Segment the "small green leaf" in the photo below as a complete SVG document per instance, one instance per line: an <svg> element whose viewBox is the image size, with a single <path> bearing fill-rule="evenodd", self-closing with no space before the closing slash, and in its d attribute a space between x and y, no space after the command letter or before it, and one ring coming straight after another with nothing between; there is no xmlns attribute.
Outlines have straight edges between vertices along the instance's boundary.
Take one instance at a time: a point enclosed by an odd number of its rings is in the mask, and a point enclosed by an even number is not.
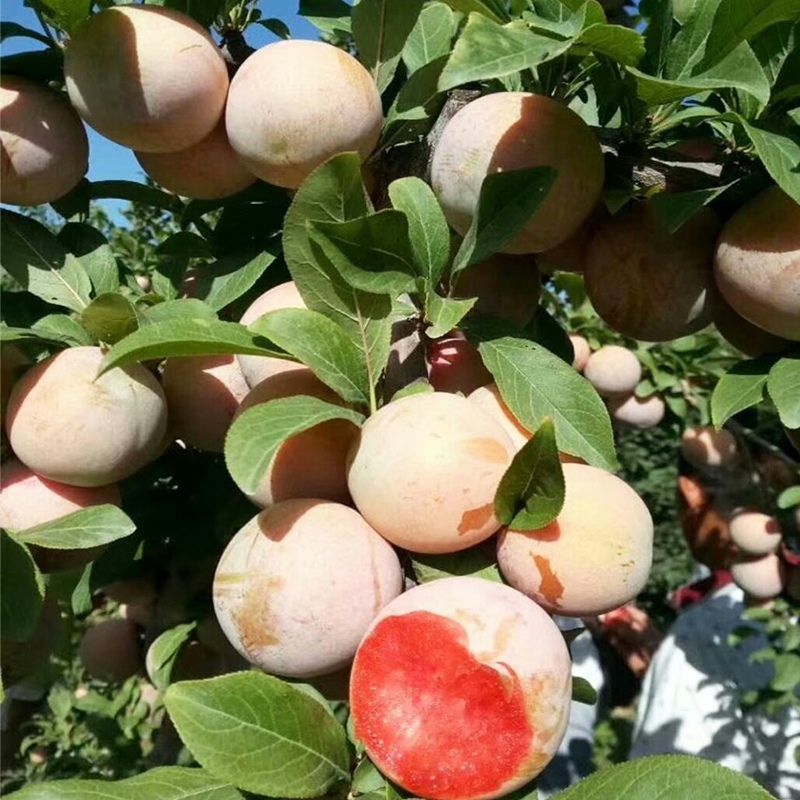
<svg viewBox="0 0 800 800"><path fill-rule="evenodd" d="M777 356L768 355L739 362L729 369L719 380L714 388L711 399L711 414L713 423L718 430L734 415L762 401L769 372Z"/></svg>
<svg viewBox="0 0 800 800"><path fill-rule="evenodd" d="M344 729L321 704L303 692L274 677L256 672L244 672L201 681L183 682L171 685L165 695L166 707L182 739L200 764L244 790L284 798L318 798L337 782L350 779L349 756Z"/></svg>
<svg viewBox="0 0 800 800"><path fill-rule="evenodd" d="M192 320L197 319L217 320L217 315L204 301L194 298L180 298L182 299L168 300L152 306L141 313L141 323L145 324L166 322L171 320L180 319Z"/></svg>
<svg viewBox="0 0 800 800"><path fill-rule="evenodd" d="M793 486L784 490L779 496L777 502L778 508L783 509L787 509L800 504L800 486Z"/></svg>
<svg viewBox="0 0 800 800"><path fill-rule="evenodd" d="M115 291L102 294L92 301L80 314L80 323L98 341L109 344L114 344L135 331L139 325L139 318L135 306L125 297Z"/></svg>
<svg viewBox="0 0 800 800"><path fill-rule="evenodd" d="M167 237L155 249L155 253L160 256L184 256L190 258L209 258L213 256L213 252L210 243L205 239L197 234L185 230L181 230Z"/></svg>
<svg viewBox="0 0 800 800"><path fill-rule="evenodd" d="M299 13L322 32L331 35L348 34L351 30L351 7L343 0L300 0Z"/></svg>
<svg viewBox="0 0 800 800"><path fill-rule="evenodd" d="M258 335L265 337L312 369L316 376L347 402L368 405L370 393L369 381L362 354L343 329L330 319L317 312L306 309L294 309L286 308L267 313L250 325L249 330Z"/></svg>
<svg viewBox="0 0 800 800"><path fill-rule="evenodd" d="M152 643L147 651L145 662L147 674L152 684L162 692L169 686L173 667L182 646L189 638L192 632L197 627L197 622L191 622L178 625L160 634Z"/></svg>
<svg viewBox="0 0 800 800"><path fill-rule="evenodd" d="M800 357L785 357L778 360L771 368L767 380L767 390L778 412L782 424L789 429L800 428Z"/></svg>
<svg viewBox="0 0 800 800"><path fill-rule="evenodd" d="M445 0L449 6L465 15L475 13L480 14L489 19L499 22L507 22L510 17L503 0Z"/></svg>
<svg viewBox="0 0 800 800"><path fill-rule="evenodd" d="M663 222L667 230L671 234L677 231L698 212L728 189L735 184L729 183L722 186L685 192L662 192L653 196L651 200L652 205Z"/></svg>
<svg viewBox="0 0 800 800"><path fill-rule="evenodd" d="M764 124L751 123L739 117L740 122L751 141L766 170L781 188L798 203L800 203L800 171L796 168L800 160L800 138L787 132L767 128Z"/></svg>
<svg viewBox="0 0 800 800"><path fill-rule="evenodd" d="M38 341L56 345L61 347L84 343L83 341L78 342L71 333L63 333L60 331L50 331L34 328L26 328L12 327L4 324L0 324L0 342L7 343L18 341ZM84 335L88 337L88 334L81 328ZM70 319L68 316L64 319Z"/></svg>
<svg viewBox="0 0 800 800"><path fill-rule="evenodd" d="M425 314L425 320L432 325L426 332L428 337L434 339L441 337L458 325L475 304L478 298L458 299L443 297L433 292L428 292L426 297Z"/></svg>
<svg viewBox="0 0 800 800"><path fill-rule="evenodd" d="M267 19L258 20L257 23L276 35L277 36L282 39L291 39L291 33L288 27L282 20L275 18L269 18Z"/></svg>
<svg viewBox="0 0 800 800"><path fill-rule="evenodd" d="M15 800L112 800L243 800L241 793L230 784L213 776L205 769L178 767L159 767L130 778L116 781L102 780L52 780L30 783L14 794Z"/></svg>
<svg viewBox="0 0 800 800"><path fill-rule="evenodd" d="M526 169L495 173L487 176L482 184L475 216L454 260L452 271L454 275L465 267L482 261L500 250L513 239L531 219L557 178L557 170L550 167L534 167Z"/></svg>
<svg viewBox="0 0 800 800"><path fill-rule="evenodd" d="M537 530L550 524L558 515L563 507L565 487L553 422L550 418L545 418L541 425L515 456L500 482L495 497L495 514L501 523L515 530L526 531Z"/></svg>
<svg viewBox="0 0 800 800"><path fill-rule="evenodd" d="M268 268L275 261L276 255L260 249L256 251L250 250L225 256L217 261L198 268L194 293L196 297L202 300L214 311L219 311L232 303L251 289Z"/></svg>
<svg viewBox="0 0 800 800"><path fill-rule="evenodd" d="M263 478L275 453L287 438L331 419L346 419L359 426L363 422L364 416L348 409L308 396L296 396L273 400L248 409L235 420L228 431L225 443L225 461L232 478L245 494L254 494Z"/></svg>
<svg viewBox="0 0 800 800"><path fill-rule="evenodd" d="M0 596L0 626L3 638L15 641L24 641L32 635L36 627L43 605L45 590L44 580L33 559L26 545L18 541L3 529L0 529L0 581L3 587Z"/></svg>
<svg viewBox="0 0 800 800"><path fill-rule="evenodd" d="M451 9L443 2L433 2L423 8L403 48L402 57L410 74L439 57L450 54L452 40L456 32L456 19Z"/></svg>
<svg viewBox="0 0 800 800"><path fill-rule="evenodd" d="M422 554L411 554L411 566L414 577L417 583L423 583L454 576L471 576L502 583L502 578L497 564L494 545L481 544L455 553L434 555Z"/></svg>
<svg viewBox="0 0 800 800"><path fill-rule="evenodd" d="M104 504L81 509L49 522L15 532L15 538L24 544L59 550L86 549L103 545L130 535L136 530L136 525L121 509L113 505Z"/></svg>
<svg viewBox="0 0 800 800"><path fill-rule="evenodd" d="M100 231L90 225L84 223L70 222L65 225L58 234L58 239L64 247L77 257L89 277L94 290L95 297L108 292L116 292L119 288L119 272L116 260L106 239Z"/></svg>
<svg viewBox="0 0 800 800"><path fill-rule="evenodd" d="M800 655L796 655L791 653L780 653L775 660L775 673L770 685L773 690L781 692L790 692L795 690L800 684Z"/></svg>
<svg viewBox="0 0 800 800"><path fill-rule="evenodd" d="M586 679L574 676L572 677L572 701L589 705L595 705L598 700L598 692Z"/></svg>
<svg viewBox="0 0 800 800"><path fill-rule="evenodd" d="M38 4L44 7L45 11L60 28L68 33L72 32L76 26L89 16L93 0L38 0Z"/></svg>
<svg viewBox="0 0 800 800"><path fill-rule="evenodd" d="M44 316L32 325L33 330L45 336L51 335L69 340L74 344L87 346L97 344L96 340L77 320L66 314L54 314Z"/></svg>
<svg viewBox="0 0 800 800"><path fill-rule="evenodd" d="M401 800L401 796L368 758L364 757L353 772L352 792L362 800Z"/></svg>
<svg viewBox="0 0 800 800"><path fill-rule="evenodd" d="M374 214L340 222L308 222L309 237L316 244L349 284L357 289L376 294L397 294L414 291L416 286L416 273L409 235L408 219L402 212L395 210L384 210Z"/></svg>
<svg viewBox="0 0 800 800"><path fill-rule="evenodd" d="M584 28L575 38L572 46L586 47L594 53L607 57L624 66L633 66L639 63L645 54L645 48L644 39L642 35L631 29L617 25L601 24L593 24Z"/></svg>

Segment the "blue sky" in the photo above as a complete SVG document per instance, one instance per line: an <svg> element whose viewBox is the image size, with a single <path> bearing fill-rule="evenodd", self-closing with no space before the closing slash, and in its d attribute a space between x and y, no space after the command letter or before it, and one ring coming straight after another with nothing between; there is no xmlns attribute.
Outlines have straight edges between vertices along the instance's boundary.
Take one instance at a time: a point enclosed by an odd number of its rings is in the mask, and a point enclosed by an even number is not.
<svg viewBox="0 0 800 800"><path fill-rule="evenodd" d="M90 144L90 162L88 176L91 181L121 179L143 182L143 173L131 151L106 139L87 127ZM289 28L294 38L317 39L317 29L297 14L300 0L259 0L258 6L262 12L262 18L274 17L282 20ZM0 18L3 22L12 21L38 31L42 30L35 14L19 0L3 0ZM13 37L4 41L2 50L3 55L44 48L33 39ZM278 39L261 25L251 25L245 35L248 43L256 48ZM109 211L116 204L110 204Z"/></svg>

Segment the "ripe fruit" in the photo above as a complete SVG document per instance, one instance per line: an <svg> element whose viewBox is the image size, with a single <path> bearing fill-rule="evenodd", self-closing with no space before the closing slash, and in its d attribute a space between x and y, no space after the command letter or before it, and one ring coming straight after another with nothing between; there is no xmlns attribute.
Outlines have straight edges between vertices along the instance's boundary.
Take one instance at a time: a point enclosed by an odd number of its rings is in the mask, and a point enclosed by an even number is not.
<svg viewBox="0 0 800 800"><path fill-rule="evenodd" d="M434 800L484 800L500 797L525 784L541 772L554 755L564 735L569 715L571 688L571 660L560 631L544 611L521 594L502 584L471 577L457 577L432 581L409 590L383 609L358 647L352 671L349 697L355 734L379 770L412 794Z"/></svg>
<svg viewBox="0 0 800 800"><path fill-rule="evenodd" d="M9 403L6 424L11 447L21 462L44 477L76 486L103 486L131 475L159 454L166 429L167 410L164 394L158 382L148 370L137 364L113 369L96 378L104 354L99 347L73 347L47 358L26 372L14 388Z"/></svg>
<svg viewBox="0 0 800 800"><path fill-rule="evenodd" d="M715 305L713 317L714 324L721 336L731 345L746 355L756 357L768 353L780 353L791 347L791 342L783 338L774 335L746 320L734 311L722 298L718 297Z"/></svg>
<svg viewBox="0 0 800 800"><path fill-rule="evenodd" d="M738 460L738 448L734 436L727 430L716 431L711 425L702 427L690 427L685 429L681 438L681 452L686 461L696 468L729 466Z"/></svg>
<svg viewBox="0 0 800 800"><path fill-rule="evenodd" d="M554 522L537 531L504 530L498 539L497 557L502 574L510 584L530 597L549 611L567 616L589 616L609 611L631 600L642 590L647 580L652 560L653 522L646 506L637 493L620 478L595 467L579 464L563 464L565 498L562 510Z"/></svg>
<svg viewBox="0 0 800 800"><path fill-rule="evenodd" d="M222 119L210 134L194 145L181 151L169 153L158 153L136 152L135 156L146 173L164 188L178 195L196 199L219 199L227 197L243 190L255 182L255 176L246 169L230 146Z"/></svg>
<svg viewBox="0 0 800 800"><path fill-rule="evenodd" d="M730 521L730 537L745 555L759 556L775 552L780 545L782 540L780 525L775 518L760 512L742 510L734 514Z"/></svg>
<svg viewBox="0 0 800 800"><path fill-rule="evenodd" d="M264 315L271 311L286 308L307 308L293 281L289 281L271 288L259 297L250 305L241 318L240 323L246 326L251 324ZM239 364L247 384L252 388L265 379L280 372L308 368L292 360L260 356L244 355L237 355Z"/></svg>
<svg viewBox="0 0 800 800"><path fill-rule="evenodd" d="M215 611L225 635L240 654L266 672L300 678L328 673L344 667L352 658L360 640L378 611L403 589L402 569L394 550L352 508L320 499L287 500L261 512L234 536L222 556L215 575L213 590Z"/></svg>
<svg viewBox="0 0 800 800"><path fill-rule="evenodd" d="M86 671L94 677L110 683L122 682L139 671L142 653L138 630L134 622L128 619L109 619L89 627L82 636L78 651L78 655Z"/></svg>
<svg viewBox="0 0 800 800"><path fill-rule="evenodd" d="M569 238L555 247L537 255L537 263L542 271L548 273L559 271L582 273L585 269L587 257L593 236L601 223L611 217L603 204L599 203Z"/></svg>
<svg viewBox="0 0 800 800"><path fill-rule="evenodd" d="M3 463L0 475L0 526L12 531L23 530L52 521L81 509L96 505L107 504L119 505L121 500L117 484L87 488L65 485L48 480L34 473L18 460L13 459ZM47 573L82 566L95 558L104 550L104 546L72 550L59 550L30 546L39 569Z"/></svg>
<svg viewBox="0 0 800 800"><path fill-rule="evenodd" d="M663 420L666 407L663 399L657 393L641 399L634 394L615 397L609 398L607 404L612 419L620 423L640 429L648 429L656 426Z"/></svg>
<svg viewBox="0 0 800 800"><path fill-rule="evenodd" d="M569 335L569 339L573 347L573 367L579 372L583 372L591 354L591 350L588 341L583 337L579 335Z"/></svg>
<svg viewBox="0 0 800 800"><path fill-rule="evenodd" d="M74 30L64 51L64 70L66 87L73 105L84 120L99 133L120 144L141 152L175 152L191 147L210 134L222 115L229 83L224 59L207 31L185 14L163 7L131 5L111 7L91 16Z"/></svg>
<svg viewBox="0 0 800 800"><path fill-rule="evenodd" d="M545 96L520 92L503 92L484 96L464 106L447 124L434 150L431 166L431 183L450 225L462 236L466 234L477 208L481 185L486 175L538 166L549 166L558 170L558 177L545 198L518 236L502 250L507 253L530 253L548 250L569 238L589 214L599 198L604 178L603 159L599 144L591 129L569 108Z"/></svg>
<svg viewBox="0 0 800 800"><path fill-rule="evenodd" d="M378 143L383 121L380 96L376 84L366 69L350 54L329 44L317 41L292 40L279 42L262 47L244 62L231 83L226 109L226 126L231 145L251 172L267 182L296 190L313 170L338 153L356 150L364 160Z"/></svg>
<svg viewBox="0 0 800 800"><path fill-rule="evenodd" d="M0 113L2 117L2 129L0 133L0 150L2 177L0 185L0 202L23 206L39 205L57 200L76 186L88 169L88 139L79 117L63 96L31 80L17 76L4 74L0 80Z"/></svg>
<svg viewBox="0 0 800 800"><path fill-rule="evenodd" d="M211 452L222 452L226 433L240 403L249 391L235 355L211 355L174 358L165 361L162 383L168 406L170 430L173 437L184 441L187 445Z"/></svg>
<svg viewBox="0 0 800 800"><path fill-rule="evenodd" d="M484 365L478 350L461 332L455 331L436 340L427 340L426 346L429 369L428 378L435 391L452 393L459 392L466 395L478 388L492 382L492 375Z"/></svg>
<svg viewBox="0 0 800 800"><path fill-rule="evenodd" d="M541 292L541 279L535 263L532 258L496 254L483 261L467 268L457 275L454 288L454 296L463 298L478 297L473 310L480 314L491 314L507 319L520 329L524 328L534 317Z"/></svg>
<svg viewBox="0 0 800 800"><path fill-rule="evenodd" d="M707 208L695 215L676 233L670 234L651 203L636 203L600 225L593 238L588 253L584 274L588 295L599 316L612 328L625 336L646 341L669 341L698 331L711 321L712 305L716 295L712 271L712 261L718 224L714 213Z"/></svg>
<svg viewBox="0 0 800 800"><path fill-rule="evenodd" d="M714 260L714 277L721 293L736 312L753 324L777 336L794 341L800 341L800 205L777 187L772 187L747 203L728 220L720 235Z"/></svg>
<svg viewBox="0 0 800 800"><path fill-rule="evenodd" d="M256 492L248 496L255 504L265 507L288 499L314 497L349 504L351 500L347 485L347 454L357 434L357 427L348 420L334 419L319 424L285 440L276 453ZM275 374L259 383L242 401L236 416L256 405L280 398L307 395L335 404L342 404L341 398L324 384L306 367Z"/></svg>
<svg viewBox="0 0 800 800"><path fill-rule="evenodd" d="M633 352L624 347L616 345L606 345L591 354L584 368L583 373L586 378L603 397L612 397L622 395L627 395L633 392L640 381L642 376L641 364Z"/></svg>
<svg viewBox="0 0 800 800"><path fill-rule="evenodd" d="M734 582L751 597L762 600L773 598L782 593L786 580L786 565L774 552L766 555L739 561L731 566L731 572Z"/></svg>
<svg viewBox="0 0 800 800"><path fill-rule="evenodd" d="M491 536L500 525L494 514L494 497L497 487L515 452L514 447L501 425L465 398L453 394L435 392L408 396L385 405L367 420L349 454L348 485L357 508L379 533L395 545L420 553L446 553L465 549Z"/></svg>

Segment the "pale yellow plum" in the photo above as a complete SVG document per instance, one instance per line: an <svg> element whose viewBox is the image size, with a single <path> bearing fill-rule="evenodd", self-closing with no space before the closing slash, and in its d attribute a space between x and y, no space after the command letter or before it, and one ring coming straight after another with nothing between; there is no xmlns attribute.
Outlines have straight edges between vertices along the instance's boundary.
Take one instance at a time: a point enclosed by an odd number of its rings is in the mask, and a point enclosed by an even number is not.
<svg viewBox="0 0 800 800"><path fill-rule="evenodd" d="M265 671L289 677L303 678L335 672L348 664L366 630L381 608L403 590L403 577L400 562L392 547L377 534L356 510L340 504L317 499L288 500L261 512L235 535L221 557L213 583L214 609L225 636L243 657Z"/></svg>
<svg viewBox="0 0 800 800"><path fill-rule="evenodd" d="M484 364L477 347L467 340L463 333L455 330L437 340L427 340L426 346L428 365L428 380L435 391L468 394L478 388L492 382L493 377Z"/></svg>
<svg viewBox="0 0 800 800"><path fill-rule="evenodd" d="M565 495L563 508L554 522L538 530L530 531L503 530L498 540L497 557L502 574L509 583L551 612L569 616L590 616L607 612L633 599L645 586L652 562L653 522L645 503L631 487L619 478L601 469L581 464L563 464Z"/></svg>
<svg viewBox="0 0 800 800"><path fill-rule="evenodd" d="M378 143L383 121L381 101L377 86L368 71L346 51L323 42L295 39L266 45L250 56L238 70L232 82L226 108L225 123L230 143L246 167L255 175L272 184L296 190L310 173L328 159L340 153L354 151L364 160Z"/></svg>
<svg viewBox="0 0 800 800"><path fill-rule="evenodd" d="M570 238L598 202L604 178L604 166L600 146L593 132L574 111L549 97L523 92L502 92L483 96L467 104L449 120L434 150L431 165L431 183L449 223L461 236L465 235L476 212L481 186L487 175L540 166L554 167L558 173L555 183L522 230L501 252L517 254L543 252Z"/></svg>
<svg viewBox="0 0 800 800"><path fill-rule="evenodd" d="M109 619L88 627L82 636L78 650L78 655L86 671L95 678L112 683L119 683L137 673L141 667L142 651L138 628L130 619Z"/></svg>
<svg viewBox="0 0 800 800"><path fill-rule="evenodd" d="M573 334L568 336L573 348L573 367L579 372L583 372L591 354L591 350L588 341L582 336Z"/></svg>
<svg viewBox="0 0 800 800"><path fill-rule="evenodd" d="M626 336L645 341L668 341L693 333L710 324L716 293L712 266L718 223L716 215L709 208L699 212L674 233L668 231L652 204L643 201L630 206L598 227L588 249L584 275L589 299L600 317L614 330Z"/></svg>
<svg viewBox="0 0 800 800"><path fill-rule="evenodd" d="M681 452L684 458L693 466L697 468L729 466L737 461L739 457L738 449L735 437L728 431L723 429L718 431L711 426L693 426L685 429L681 438Z"/></svg>
<svg viewBox="0 0 800 800"><path fill-rule="evenodd" d="M293 498L315 497L343 503L351 503L347 483L347 454L357 435L357 427L348 420L334 419L319 424L284 441L273 458L256 492L247 496L258 505L264 507ZM343 401L305 366L299 369L277 373L259 383L242 401L236 416L256 405L280 398L304 395L340 405Z"/></svg>
<svg viewBox="0 0 800 800"><path fill-rule="evenodd" d="M663 420L666 409L664 400L657 394L642 398L632 394L608 398L607 405L612 419L619 423L640 429L648 429L656 426Z"/></svg>
<svg viewBox="0 0 800 800"><path fill-rule="evenodd" d="M732 565L731 572L734 581L748 596L761 600L765 600L775 597L781 593L786 583L786 565L776 553L771 553L748 559L743 559Z"/></svg>
<svg viewBox="0 0 800 800"><path fill-rule="evenodd" d="M67 485L48 480L38 475L14 458L3 463L0 473L0 527L13 531L19 531L56 520L81 509L104 504L120 505L121 499L117 484L87 488ZM105 546L70 550L60 550L31 546L31 551L40 570L46 573L75 568L86 564L103 552Z"/></svg>
<svg viewBox="0 0 800 800"><path fill-rule="evenodd" d="M271 288L255 300L247 309L240 320L241 324L248 326L264 315L272 311L287 308L303 309L307 307L293 281L289 281ZM266 378L281 372L299 369L305 369L304 365L291 360L264 356L238 355L239 364L247 384L252 388Z"/></svg>
<svg viewBox="0 0 800 800"><path fill-rule="evenodd" d="M349 454L348 485L354 502L367 521L385 538L397 546L419 553L442 553L462 550L488 538L499 528L494 512L494 496L502 476L513 458L516 449L500 423L464 397L442 391L408 396L385 405L367 420Z"/></svg>
<svg viewBox="0 0 800 800"><path fill-rule="evenodd" d="M599 394L606 397L632 394L642 377L642 370L640 362L634 353L626 348L618 345L605 345L590 355L584 368L583 373L587 380L592 384Z"/></svg>
<svg viewBox="0 0 800 800"><path fill-rule="evenodd" d="M714 259L714 275L721 294L734 310L751 323L776 336L800 342L800 205L776 186L758 195L743 206L727 221L720 234Z"/></svg>
<svg viewBox="0 0 800 800"><path fill-rule="evenodd" d="M87 124L111 140L137 151L148 152L175 152L191 147L211 133L223 114L229 82L225 61L209 33L189 16L169 8L138 5L124 5L107 8L89 17L73 30L64 51L64 71L66 87L73 105Z"/></svg>
<svg viewBox="0 0 800 800"><path fill-rule="evenodd" d="M756 357L768 353L781 353L793 345L791 341L774 335L751 323L735 312L723 298L719 297L715 305L713 317L714 324L721 336L731 345L746 355Z"/></svg>
<svg viewBox="0 0 800 800"><path fill-rule="evenodd" d="M571 661L561 632L545 611L522 594L502 584L469 576L440 579L414 587L387 605L372 624L356 653L350 680L350 708L355 733L371 759L385 775L415 796L439 800L486 800L501 797L534 779L554 756L567 727L571 694Z"/></svg>
<svg viewBox="0 0 800 800"><path fill-rule="evenodd" d="M223 452L225 436L240 403L250 390L234 355L210 355L167 359L164 368L162 383L167 402L171 432L174 437L193 447L210 452Z"/></svg>
<svg viewBox="0 0 800 800"><path fill-rule="evenodd" d="M776 552L781 544L782 539L780 526L778 520L771 516L757 511L739 510L731 518L729 527L731 539L746 556L760 556Z"/></svg>
<svg viewBox="0 0 800 800"><path fill-rule="evenodd" d="M167 415L166 401L159 383L147 369L137 364L113 369L96 377L104 355L100 347L73 347L50 357L28 370L15 386L9 402L6 425L12 449L20 461L43 477L76 486L103 486L130 476L159 454L166 429Z"/></svg>
<svg viewBox="0 0 800 800"><path fill-rule="evenodd" d="M19 76L3 74L0 80L0 114L3 118L0 133L0 202L23 206L30 206L52 202L62 197L77 185L88 169L88 140L82 122L65 97L41 84Z"/></svg>

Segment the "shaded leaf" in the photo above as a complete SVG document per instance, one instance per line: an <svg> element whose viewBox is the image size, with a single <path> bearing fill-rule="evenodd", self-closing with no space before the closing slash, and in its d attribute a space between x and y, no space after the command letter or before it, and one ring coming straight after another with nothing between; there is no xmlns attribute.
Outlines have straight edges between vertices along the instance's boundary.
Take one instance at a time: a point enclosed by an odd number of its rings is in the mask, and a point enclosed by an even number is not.
<svg viewBox="0 0 800 800"><path fill-rule="evenodd" d="M2 593L0 593L0 627L4 639L15 641L24 641L32 635L36 627L43 605L45 590L44 580L32 557L28 548L5 530L0 528L0 579L2 583Z"/></svg>
<svg viewBox="0 0 800 800"><path fill-rule="evenodd" d="M95 296L110 292L116 292L119 288L119 273L116 260L106 239L100 231L88 224L75 222L69 222L61 229L57 237L64 247L76 256L84 268L92 284Z"/></svg>
<svg viewBox="0 0 800 800"><path fill-rule="evenodd" d="M188 319L200 319L217 320L217 315L204 301L193 298L182 298L158 303L141 312L142 324L147 324L166 321L179 318Z"/></svg>
<svg viewBox="0 0 800 800"><path fill-rule="evenodd" d="M24 544L59 550L85 549L103 545L130 535L136 530L136 525L121 509L113 505L104 504L81 509L49 522L15 532L15 538Z"/></svg>
<svg viewBox="0 0 800 800"><path fill-rule="evenodd" d="M458 299L441 296L433 292L429 292L426 297L425 314L425 320L432 325L425 333L430 339L436 339L444 335L458 325L458 324L474 306L478 298Z"/></svg>
<svg viewBox="0 0 800 800"><path fill-rule="evenodd" d="M300 0L299 13L324 33L331 35L341 33L349 33L351 29L351 7L343 0Z"/></svg>
<svg viewBox="0 0 800 800"><path fill-rule="evenodd" d="M574 676L572 677L572 701L589 705L595 705L598 700L598 693L590 683L586 679Z"/></svg>
<svg viewBox="0 0 800 800"><path fill-rule="evenodd" d="M497 564L494 543L488 545L483 544L454 553L433 555L427 554L414 554L410 556L412 573L417 583L424 583L452 576L471 576L502 583L502 578Z"/></svg>
<svg viewBox="0 0 800 800"><path fill-rule="evenodd" d="M89 304L80 314L80 323L94 337L99 341L109 344L114 344L139 328L139 319L137 311L132 302L118 292L109 292L100 295Z"/></svg>
<svg viewBox="0 0 800 800"><path fill-rule="evenodd" d="M800 204L800 170L798 166L800 162L800 138L775 130L768 129L762 124L750 123L743 119L739 118L742 125L769 174L784 191Z"/></svg>
<svg viewBox="0 0 800 800"><path fill-rule="evenodd" d="M188 640L192 632L198 626L195 621L178 625L160 634L148 648L145 660L146 673L151 683L162 692L169 686L173 667L183 644Z"/></svg>
<svg viewBox="0 0 800 800"><path fill-rule="evenodd" d="M800 428L800 357L785 357L778 360L770 369L767 379L767 390L778 412L782 424L789 429Z"/></svg>
<svg viewBox="0 0 800 800"><path fill-rule="evenodd" d="M768 355L739 362L729 369L719 380L714 388L711 399L711 415L713 423L718 430L734 415L745 409L758 404L762 401L769 371L776 359L776 356Z"/></svg>

